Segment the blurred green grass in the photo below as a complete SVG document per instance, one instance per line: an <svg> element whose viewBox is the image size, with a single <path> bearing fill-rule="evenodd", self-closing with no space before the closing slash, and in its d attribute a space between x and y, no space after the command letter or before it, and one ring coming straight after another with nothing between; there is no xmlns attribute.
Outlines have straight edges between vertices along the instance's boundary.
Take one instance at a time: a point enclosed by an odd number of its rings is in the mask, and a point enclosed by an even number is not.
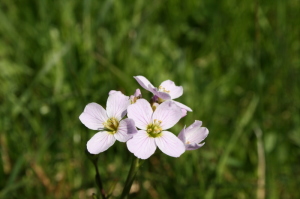
<svg viewBox="0 0 300 199"><path fill-rule="evenodd" d="M92 193L96 191L93 166L84 155L86 142L95 132L87 129L81 124L78 117L88 102L96 102L105 106L109 90L119 90L128 95L132 94L139 86L132 76L145 75L155 86L169 78L184 87L184 95L178 100L194 110L171 130L177 134L184 125L189 125L197 118L211 131L204 147L196 151L187 152L178 159L169 157L159 152L146 161L137 177L138 193L137 198L276 198L299 198L300 170L300 94L299 87L300 51L299 0L281 1L197 1L135 1L114 1L68 0L62 1L2 0L0 4L0 145L1 149L0 180L0 198L91 198ZM116 194L124 182L131 160L125 144L118 143L100 156L99 169L103 176L106 190L117 179ZM266 176L258 172L264 169L264 161L266 165ZM265 187L258 185L259 180L266 181ZM142 91L145 97L150 97L149 93ZM262 144L263 151L257 147Z"/></svg>

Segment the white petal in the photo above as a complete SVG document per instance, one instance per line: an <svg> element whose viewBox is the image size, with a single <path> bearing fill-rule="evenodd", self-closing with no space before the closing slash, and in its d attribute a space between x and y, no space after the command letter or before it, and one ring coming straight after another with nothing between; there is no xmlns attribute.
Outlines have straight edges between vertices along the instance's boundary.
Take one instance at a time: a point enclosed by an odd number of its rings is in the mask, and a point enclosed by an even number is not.
<svg viewBox="0 0 300 199"><path fill-rule="evenodd" d="M170 94L169 94L165 92L159 91L155 88L149 90L155 95L164 100L170 100L171 98Z"/></svg>
<svg viewBox="0 0 300 199"><path fill-rule="evenodd" d="M105 110L103 107L96 103L90 103L85 107L84 111L79 117L80 121L88 128L94 130L99 130L99 129L104 127L102 122L106 122L108 118Z"/></svg>
<svg viewBox="0 0 300 199"><path fill-rule="evenodd" d="M115 139L113 135L108 133L109 132L103 131L105 132L99 132L94 135L87 143L87 150L92 154L97 154L107 150L107 149L113 145L116 139Z"/></svg>
<svg viewBox="0 0 300 199"><path fill-rule="evenodd" d="M136 129L134 121L131 119L127 118L125 119L120 121L117 132L114 135L114 136L117 140L121 142L125 142L131 138L132 138L133 134L137 133L137 129Z"/></svg>
<svg viewBox="0 0 300 199"><path fill-rule="evenodd" d="M168 129L174 126L180 119L182 117L182 113L181 108L180 108L172 101L166 101L164 102L158 106L153 114L152 118L153 122L155 119L162 122L160 126L161 126L163 130Z"/></svg>
<svg viewBox="0 0 300 199"><path fill-rule="evenodd" d="M208 136L209 132L207 128L203 127L201 127L202 123L201 121L197 120L195 120L195 122L183 131L180 133L181 136L184 135L184 143L186 147L186 150L194 150L199 148L203 146L205 144L203 143L199 143L201 142ZM183 135L182 133L183 132Z"/></svg>
<svg viewBox="0 0 300 199"><path fill-rule="evenodd" d="M111 90L109 93L109 95L113 94L114 93L119 92L115 90Z"/></svg>
<svg viewBox="0 0 300 199"><path fill-rule="evenodd" d="M194 128L189 130L186 129L185 136L185 140L191 144L197 143L195 144L197 144L204 140L208 135L209 133L208 129L204 127L196 127L198 128Z"/></svg>
<svg viewBox="0 0 300 199"><path fill-rule="evenodd" d="M151 117L153 113L152 109L149 102L144 99L138 99L135 103L129 106L127 110L128 112L127 116L132 119L134 120L136 127L140 128L141 129L146 130L147 125L151 123Z"/></svg>
<svg viewBox="0 0 300 199"><path fill-rule="evenodd" d="M145 89L151 92L153 92L149 89L151 88L155 88L154 87L150 82L148 79L143 76L134 76L134 77L140 85L141 86Z"/></svg>
<svg viewBox="0 0 300 199"><path fill-rule="evenodd" d="M183 94L183 90L182 86L176 86L174 82L170 80L165 80L167 81L162 82L160 86L166 90L167 92L168 90L171 97L171 99L175 99L179 97Z"/></svg>
<svg viewBox="0 0 300 199"><path fill-rule="evenodd" d="M184 127L179 134L178 137L184 144L185 142L185 129L186 131L185 127Z"/></svg>
<svg viewBox="0 0 300 199"><path fill-rule="evenodd" d="M135 94L134 92L134 97L140 98L142 95L140 89L136 89Z"/></svg>
<svg viewBox="0 0 300 199"><path fill-rule="evenodd" d="M175 101L172 102L176 103L176 105L183 109L188 110L186 111L192 112L192 109L185 105L179 102Z"/></svg>
<svg viewBox="0 0 300 199"><path fill-rule="evenodd" d="M188 144L184 146L186 146L186 150L195 150L203 146L205 143L200 143L202 144Z"/></svg>
<svg viewBox="0 0 300 199"><path fill-rule="evenodd" d="M130 98L130 103L133 104L137 101L135 100L142 98L142 95L140 89L136 89L135 93L133 94L135 95L131 95Z"/></svg>
<svg viewBox="0 0 300 199"><path fill-rule="evenodd" d="M202 126L202 121L196 120L194 120L196 121L185 129L188 131L199 128Z"/></svg>
<svg viewBox="0 0 300 199"><path fill-rule="evenodd" d="M187 114L187 110L181 108L182 114L181 118L182 116L182 118L186 116Z"/></svg>
<svg viewBox="0 0 300 199"><path fill-rule="evenodd" d="M113 117L117 119L117 120L121 120L126 114L126 112L127 108L130 103L129 97L124 95L120 91L116 91L109 95L107 102L107 106L106 108L108 117L110 118Z"/></svg>
<svg viewBox="0 0 300 199"><path fill-rule="evenodd" d="M135 155L137 157L142 159L146 159L150 157L154 153L156 149L156 145L154 139L154 138L148 136L147 132L143 130L139 130L137 134L134 135L132 139L128 140L126 143L129 151Z"/></svg>
<svg viewBox="0 0 300 199"><path fill-rule="evenodd" d="M167 131L162 131L161 136L155 138L155 142L159 149L164 153L170 156L174 157L178 157L185 152L185 147L182 141L172 133Z"/></svg>

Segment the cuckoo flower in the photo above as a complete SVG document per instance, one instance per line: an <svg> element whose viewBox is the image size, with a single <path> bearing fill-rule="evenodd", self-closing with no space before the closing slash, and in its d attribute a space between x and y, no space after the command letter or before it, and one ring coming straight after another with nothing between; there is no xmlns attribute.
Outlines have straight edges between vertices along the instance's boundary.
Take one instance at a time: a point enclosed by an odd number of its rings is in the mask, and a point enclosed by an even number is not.
<svg viewBox="0 0 300 199"><path fill-rule="evenodd" d="M130 103L129 97L124 95L119 91L115 91L109 95L107 102L106 111L103 107L96 103L91 103L86 106L83 113L81 114L79 118L84 125L88 128L94 130L100 131L94 135L87 143L87 150L92 154L97 154L107 150L117 140L121 142L125 142L129 139L132 138L133 134L137 132L133 119L122 119L126 114L127 107Z"/></svg>
<svg viewBox="0 0 300 199"><path fill-rule="evenodd" d="M170 101L166 101L159 105L154 112L150 105L150 103L144 99L138 99L135 103L129 106L127 110L128 111L127 116L134 120L136 126L140 129L137 134L134 135L133 138L127 141L127 146L130 152L134 153L135 156L142 159L146 159L150 157L155 151L157 147L164 153L170 156L175 157L179 157L185 150L184 144L174 134L170 132L165 130L170 128L176 124L180 120L181 116L181 110L174 102Z"/></svg>
<svg viewBox="0 0 300 199"><path fill-rule="evenodd" d="M194 150L199 148L203 146L206 143L199 143L201 142L208 136L209 132L207 128L203 127L201 127L202 123L201 121L196 120L194 123L187 128L184 127L178 136L179 138L185 145L186 150Z"/></svg>
<svg viewBox="0 0 300 199"><path fill-rule="evenodd" d="M167 100L171 100L175 99L179 97L183 94L183 90L182 86L176 86L174 82L170 80L165 80L167 81L162 82L158 88L154 87L148 79L143 76L136 76L134 77L140 85L141 86L145 89L153 93L155 97L154 96L154 100L157 95L157 100L158 102L162 102ZM174 101L175 104L181 108L183 113L181 114L184 116L186 115L186 111L193 111L189 107L183 104L176 101Z"/></svg>

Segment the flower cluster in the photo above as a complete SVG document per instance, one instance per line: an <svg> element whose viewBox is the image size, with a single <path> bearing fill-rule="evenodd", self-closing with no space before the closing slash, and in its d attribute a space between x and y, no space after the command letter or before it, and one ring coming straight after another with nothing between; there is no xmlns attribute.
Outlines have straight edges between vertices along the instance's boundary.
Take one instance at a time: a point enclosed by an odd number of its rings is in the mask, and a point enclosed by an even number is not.
<svg viewBox="0 0 300 199"><path fill-rule="evenodd" d="M149 158L155 151L157 147L164 153L173 157L178 157L187 150L194 150L202 147L205 143L201 143L207 136L209 132L207 128L201 126L203 122L196 120L193 124L186 128L184 127L177 137L171 132L166 130L174 126L179 120L192 110L188 106L173 100L183 95L183 90L182 86L176 86L174 82L169 80L163 81L159 87L154 87L143 75L134 77L143 88L154 94L149 102L143 98L139 89L130 97L126 96L119 91L110 91L106 106L106 110L100 105L96 103L91 103L86 106L79 118L84 125L90 129L99 131L87 143L87 150L92 154L97 154L107 150L117 140L121 142L126 142L128 150L137 157L143 159Z"/></svg>

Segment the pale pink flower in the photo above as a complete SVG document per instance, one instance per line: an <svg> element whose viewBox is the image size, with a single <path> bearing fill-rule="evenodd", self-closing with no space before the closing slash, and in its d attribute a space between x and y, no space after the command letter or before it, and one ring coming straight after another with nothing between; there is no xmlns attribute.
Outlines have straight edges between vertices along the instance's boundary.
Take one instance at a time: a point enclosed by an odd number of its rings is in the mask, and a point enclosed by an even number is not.
<svg viewBox="0 0 300 199"><path fill-rule="evenodd" d="M126 114L126 110L130 103L129 97L124 95L120 91L110 92L107 102L106 110L100 105L96 103L91 103L86 106L83 113L81 114L79 118L84 125L88 128L94 130L100 131L94 135L87 143L87 150L92 154L97 154L102 152L106 150L113 145L116 140L121 142L125 142L129 139L132 138L133 134L137 132L133 119L122 119Z"/></svg>
<svg viewBox="0 0 300 199"><path fill-rule="evenodd" d="M183 104L173 100L179 97L183 94L183 90L182 86L176 86L174 82L170 80L165 80L167 81L162 82L158 88L154 87L148 79L143 76L136 76L134 77L140 85L141 86L145 89L151 92L156 96L158 97L158 101L163 102L161 101L171 100L178 106L183 109L182 111L182 115L184 116L186 115L186 111L192 111L192 109L187 106Z"/></svg>
<svg viewBox="0 0 300 199"><path fill-rule="evenodd" d="M129 106L127 110L128 111L127 116L134 120L136 126L140 129L137 134L134 135L133 138L127 141L127 146L130 152L131 152L137 157L142 159L146 159L150 157L155 151L157 147L164 153L170 156L174 157L178 157L185 151L185 147L181 140L172 133L164 130L172 127L180 120L181 116L181 110L174 102L170 101L166 101L159 105L154 112L151 107L149 102L144 99L138 99L135 103Z"/></svg>
<svg viewBox="0 0 300 199"><path fill-rule="evenodd" d="M195 120L195 122L187 128L184 127L178 136L179 138L185 145L186 150L194 150L199 148L203 146L206 143L199 143L201 142L208 136L209 132L207 128L203 127L201 127L202 123L201 121Z"/></svg>

